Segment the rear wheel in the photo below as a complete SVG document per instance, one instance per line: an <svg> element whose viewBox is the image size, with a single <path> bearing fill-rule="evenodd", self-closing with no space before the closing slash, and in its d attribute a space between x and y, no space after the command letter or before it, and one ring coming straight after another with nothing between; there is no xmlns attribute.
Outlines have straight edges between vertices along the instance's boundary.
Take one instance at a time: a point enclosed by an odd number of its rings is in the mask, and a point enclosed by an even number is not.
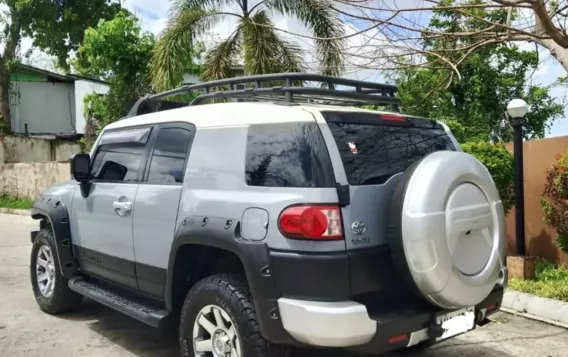
<svg viewBox="0 0 568 357"><path fill-rule="evenodd" d="M245 279L237 275L214 275L199 282L191 289L186 298L182 309L180 325L180 340L182 356L193 357L285 357L289 356L289 349L285 346L274 345L265 340L260 333L255 311L251 296Z"/></svg>
<svg viewBox="0 0 568 357"><path fill-rule="evenodd" d="M35 239L32 248L30 270L31 282L35 298L41 310L50 314L55 314L67 312L76 309L81 302L83 297L69 289L67 280L61 274L54 237L51 229L48 227L40 230Z"/></svg>

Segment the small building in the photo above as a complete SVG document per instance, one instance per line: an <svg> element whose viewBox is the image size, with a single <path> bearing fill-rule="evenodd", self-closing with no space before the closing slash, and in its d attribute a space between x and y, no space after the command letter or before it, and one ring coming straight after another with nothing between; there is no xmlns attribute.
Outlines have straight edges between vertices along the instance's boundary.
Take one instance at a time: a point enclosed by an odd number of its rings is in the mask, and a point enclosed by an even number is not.
<svg viewBox="0 0 568 357"><path fill-rule="evenodd" d="M10 81L11 86L10 91L11 123L12 131L16 133L48 137L77 137L85 133L86 120L84 114L84 98L87 94L96 93L103 95L108 92L109 86L106 82L76 75L64 75L22 64L19 64L16 70L11 74Z"/></svg>
<svg viewBox="0 0 568 357"><path fill-rule="evenodd" d="M11 111L11 126L14 133L51 138L76 138L85 134L86 126L86 119L84 113L84 96L93 93L104 95L108 93L109 87L108 83L100 80L88 78L72 74L65 75L22 64L19 64L17 68L11 75L10 101ZM197 75L187 73L183 76L185 84L192 84L201 82ZM244 76L244 66L236 66L232 68L233 76Z"/></svg>

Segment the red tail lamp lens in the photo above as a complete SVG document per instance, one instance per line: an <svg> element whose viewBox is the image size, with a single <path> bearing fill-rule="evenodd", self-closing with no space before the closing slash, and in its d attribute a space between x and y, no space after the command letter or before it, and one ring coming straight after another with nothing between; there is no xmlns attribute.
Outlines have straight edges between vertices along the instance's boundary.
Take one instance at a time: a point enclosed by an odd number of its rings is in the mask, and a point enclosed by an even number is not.
<svg viewBox="0 0 568 357"><path fill-rule="evenodd" d="M341 220L340 207L335 205L308 205L304 206L293 206L286 209L281 213L279 220L280 229L284 235L290 238L310 239L319 240L334 240L343 239L342 225Z"/></svg>

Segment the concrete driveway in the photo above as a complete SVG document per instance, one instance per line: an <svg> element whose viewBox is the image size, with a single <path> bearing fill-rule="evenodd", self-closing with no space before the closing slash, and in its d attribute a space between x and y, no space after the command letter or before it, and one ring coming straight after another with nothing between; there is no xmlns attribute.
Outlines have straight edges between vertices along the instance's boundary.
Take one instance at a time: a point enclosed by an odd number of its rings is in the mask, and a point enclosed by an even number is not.
<svg viewBox="0 0 568 357"><path fill-rule="evenodd" d="M45 357L88 356L122 357L131 356L179 357L176 336L169 336L93 302L86 301L80 311L69 315L55 317L42 313L37 306L33 297L29 280L29 254L30 250L29 231L37 227L37 223L28 217L0 214L0 356L41 356ZM399 353L389 356L453 357L457 356L478 357L507 357L511 356L534 357L555 357L566 356L568 352L568 330L502 313L494 318L495 322L470 333L436 346L422 354ZM355 357L342 352L316 351L297 351L294 356L327 357Z"/></svg>

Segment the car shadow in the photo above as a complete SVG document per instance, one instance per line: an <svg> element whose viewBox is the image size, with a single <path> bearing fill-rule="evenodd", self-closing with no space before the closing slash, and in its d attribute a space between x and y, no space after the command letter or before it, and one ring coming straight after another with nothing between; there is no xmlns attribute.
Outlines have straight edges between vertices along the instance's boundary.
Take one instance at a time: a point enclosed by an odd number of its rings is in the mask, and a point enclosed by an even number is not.
<svg viewBox="0 0 568 357"><path fill-rule="evenodd" d="M177 331L166 331L153 328L93 301L85 300L79 311L61 316L60 317L69 320L86 322L89 328L111 343L118 345L137 357L179 357L180 353L177 335ZM443 344L437 345L425 351L418 352L406 351L393 353L380 356L389 357L453 357L457 356L480 357L509 357L511 356L485 345L485 343L473 343L457 340L452 340ZM363 355L340 350L318 349L297 349L293 351L293 357L363 357ZM485 341L491 343L500 342L497 340Z"/></svg>

